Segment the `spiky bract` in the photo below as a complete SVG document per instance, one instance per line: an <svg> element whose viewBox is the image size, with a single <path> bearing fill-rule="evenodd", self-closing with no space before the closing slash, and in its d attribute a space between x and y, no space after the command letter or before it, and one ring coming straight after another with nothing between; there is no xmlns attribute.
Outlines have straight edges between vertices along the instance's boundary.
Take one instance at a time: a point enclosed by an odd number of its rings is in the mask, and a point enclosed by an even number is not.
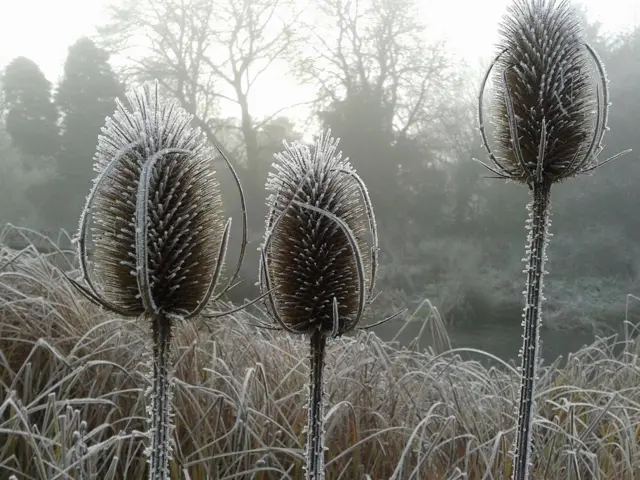
<svg viewBox="0 0 640 480"><path fill-rule="evenodd" d="M203 142L199 131L190 127L191 116L174 102L160 99L157 82L129 92L130 111L119 101L114 117L108 118L100 136L95 161L98 174L86 208L93 214L94 273L104 298L128 315L137 316L143 313L185 315L198 308L207 295L216 269L223 238L222 208L219 187L214 175L211 152ZM81 219L81 234L85 227Z"/></svg>
<svg viewBox="0 0 640 480"><path fill-rule="evenodd" d="M276 155L275 172L270 173L267 183L269 212L265 235L264 252L272 295L272 305L275 309L274 316L278 316L287 330L302 333L311 333L318 330L327 334L340 335L356 327L363 305L359 282L364 277L361 287L371 286L371 262L357 262L366 246L366 223L368 211L362 205L363 185L355 180L355 173L349 162L337 149L338 141L331 138L330 132L319 138L312 149L300 144L285 145L285 151ZM337 324L333 323L336 303L338 315ZM342 229L336 218L342 222ZM261 281L264 273L261 269Z"/></svg>
<svg viewBox="0 0 640 480"><path fill-rule="evenodd" d="M499 174L520 183L557 182L587 170L596 158L606 115L606 82L603 69L593 51L586 45L583 31L578 15L566 0L516 0L510 8L501 25L500 54L494 65L495 96L494 105L495 136L497 148L494 166ZM591 59L596 61L599 70L592 68ZM605 94L604 102L599 101L599 94ZM599 93L597 85L599 81L603 84Z"/></svg>

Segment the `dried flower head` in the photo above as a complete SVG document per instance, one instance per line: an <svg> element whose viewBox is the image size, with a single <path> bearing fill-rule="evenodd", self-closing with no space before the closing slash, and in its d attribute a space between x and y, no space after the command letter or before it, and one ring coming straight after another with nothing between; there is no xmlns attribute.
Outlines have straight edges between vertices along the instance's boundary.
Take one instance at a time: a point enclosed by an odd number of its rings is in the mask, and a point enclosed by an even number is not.
<svg viewBox="0 0 640 480"><path fill-rule="evenodd" d="M608 114L608 87L604 69L597 55L586 42L581 22L569 2L565 0L517 0L510 6L501 26L500 53L487 72L481 88L482 92L493 69L495 85L494 108L496 155L489 148L484 130L481 92L479 106L480 128L485 146L493 163L491 167L484 165L500 177L528 184L545 181L552 183L592 170L597 166L597 156L601 151Z"/></svg>
<svg viewBox="0 0 640 480"><path fill-rule="evenodd" d="M320 137L312 149L300 144L285 145L285 151L276 155L275 173L270 173L267 183L269 210L264 241L261 250L260 286L268 301L267 308L270 314L283 329L291 333L308 334L310 340L306 458L306 480L321 480L325 478L324 465L324 368L327 337L336 337L357 327L365 307L371 300L377 268L377 231L372 206L365 186L348 161L337 149L338 142L328 133ZM364 261L362 252L366 246L367 219L371 235L370 257Z"/></svg>
<svg viewBox="0 0 640 480"><path fill-rule="evenodd" d="M118 101L116 113L108 119L100 137L95 158L97 175L81 218L78 244L83 275L88 288L76 284L84 293L102 306L126 316L138 316L143 314L188 317L198 314L207 304L221 272L229 230L229 220L224 224L220 192L212 164L213 155L203 142L199 131L190 127L191 116L174 102L160 99L157 82L133 91L127 95L131 111ZM93 272L100 288L94 284L87 267L88 214L93 214Z"/></svg>
<svg viewBox="0 0 640 480"><path fill-rule="evenodd" d="M546 254L549 232L550 191L553 184L582 173L586 173L626 152L599 163L597 157L601 151L608 114L608 88L604 69L595 52L586 43L579 17L566 0L515 0L502 22L500 52L488 70L482 83L478 111L478 117L483 141L493 165L482 164L499 177L529 185L533 197L529 209L526 267L526 287L520 374L520 394L518 403L516 437L513 451L512 480L529 480L532 469L532 444L539 356ZM496 87L494 103L497 157L488 145L483 122L483 91L494 66ZM590 66L590 60L595 62L595 70Z"/></svg>
<svg viewBox="0 0 640 480"><path fill-rule="evenodd" d="M276 155L275 172L270 174L267 184L269 212L264 240L260 279L263 292L269 290L270 312L287 331L298 333L310 333L317 331L336 336L355 328L374 288L377 258L377 236L374 216L365 186L342 153L337 151L338 140L332 139L329 132L320 137L312 149L300 144L286 145L284 152ZM367 220L371 233L371 256L363 260L362 252L366 248Z"/></svg>
<svg viewBox="0 0 640 480"><path fill-rule="evenodd" d="M202 141L200 132L190 127L191 117L176 102L160 99L157 82L153 82L128 94L130 111L119 101L115 114L106 120L95 156L97 176L80 219L78 247L84 285L68 279L78 290L96 304L121 315L150 319L153 346L151 387L147 391L150 445L146 452L149 457L149 480L166 480L170 478L169 465L172 449L171 379L169 355L173 320L191 318L204 311L218 282L225 257L231 220L223 221L220 191L213 167L213 154ZM229 282L219 295L224 294L238 274L246 243L246 211L243 193L235 171L223 153L238 188L243 209L243 241L237 268ZM93 218L94 269L91 276L88 269L87 240L90 214ZM231 312L218 312L207 316L220 316Z"/></svg>

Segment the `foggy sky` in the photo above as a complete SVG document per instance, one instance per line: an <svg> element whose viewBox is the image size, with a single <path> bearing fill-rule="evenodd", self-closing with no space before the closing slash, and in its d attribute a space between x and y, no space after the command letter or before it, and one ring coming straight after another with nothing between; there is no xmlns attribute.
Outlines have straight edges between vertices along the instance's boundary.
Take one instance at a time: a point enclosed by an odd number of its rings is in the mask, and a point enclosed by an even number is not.
<svg viewBox="0 0 640 480"><path fill-rule="evenodd" d="M107 18L104 6L119 0L58 0L54 2L47 0L3 0L0 18L0 70L15 56L25 56L36 62L51 81L55 82L60 75L69 45L83 35L95 35L95 26ZM430 37L446 40L450 50L456 59L466 62L473 67L484 64L492 57L497 36L497 25L511 0L445 0L423 0L423 20L428 24ZM256 116L267 115L284 106L282 98L287 98L288 102L303 101L311 92L299 87L287 72L275 69L257 83L251 108ZM602 22L604 32L619 32L629 28L640 21L640 0L573 0L574 5L586 5L590 19Z"/></svg>

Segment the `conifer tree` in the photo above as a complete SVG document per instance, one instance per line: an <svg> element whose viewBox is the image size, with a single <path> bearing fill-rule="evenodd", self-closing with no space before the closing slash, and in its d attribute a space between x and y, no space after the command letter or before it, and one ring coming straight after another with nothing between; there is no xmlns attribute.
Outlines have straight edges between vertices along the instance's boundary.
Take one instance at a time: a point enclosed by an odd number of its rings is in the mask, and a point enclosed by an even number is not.
<svg viewBox="0 0 640 480"><path fill-rule="evenodd" d="M86 192L86 186L93 177L93 157L97 139L106 117L112 113L115 108L115 99L124 94L123 88L108 62L108 53L96 46L93 41L85 37L78 40L70 48L64 67L63 76L56 93L55 100L61 115L61 130L60 147L57 159L58 176L55 190L65 195L65 202L69 212L74 212L81 208ZM65 223L65 219L60 220Z"/></svg>
<svg viewBox="0 0 640 480"><path fill-rule="evenodd" d="M52 99L52 86L36 63L25 57L17 57L6 66L2 79L2 91L4 99L4 109L6 130L10 136L13 146L27 156L32 157L29 165L33 167L38 157L52 157L57 153L59 135L57 123L58 113Z"/></svg>

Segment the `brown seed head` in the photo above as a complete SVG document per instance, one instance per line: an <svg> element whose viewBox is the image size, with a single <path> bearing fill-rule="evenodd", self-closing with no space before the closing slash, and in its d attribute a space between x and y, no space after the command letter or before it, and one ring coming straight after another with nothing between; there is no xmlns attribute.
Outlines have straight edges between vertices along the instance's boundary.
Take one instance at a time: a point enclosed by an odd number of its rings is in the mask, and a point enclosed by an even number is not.
<svg viewBox="0 0 640 480"><path fill-rule="evenodd" d="M145 313L183 315L195 311L208 296L223 243L223 228L221 198L212 163L213 156L202 141L199 131L190 127L191 117L174 102L161 100L157 83L147 85L128 94L130 110L119 102L115 114L107 120L99 140L95 161L98 174L81 221L81 239L86 226L86 213L93 214L94 273L102 298L128 315L135 316Z"/></svg>
<svg viewBox="0 0 640 480"><path fill-rule="evenodd" d="M310 333L317 329L329 334L339 335L355 327L367 295L365 289L371 286L371 273L375 260L363 262L361 253L366 245L365 237L367 216L375 238L375 226L364 186L359 180L347 159L336 151L338 141L331 138L330 133L320 138L312 149L299 144L289 145L285 143L285 150L276 156L276 173L270 173L267 183L269 212L263 250L268 280L264 283L265 271L261 269L261 281L272 289L272 315L277 316L287 330L302 333ZM334 324L334 310L337 305L338 319Z"/></svg>
<svg viewBox="0 0 640 480"><path fill-rule="evenodd" d="M495 82L494 117L496 128L497 158L492 157L497 174L521 183L557 182L588 170L595 160L605 128L607 102L605 73L595 54L585 42L585 37L579 19L571 5L566 0L517 0L510 8L501 25L500 54L493 65ZM595 60L598 69L593 69L591 60Z"/></svg>

